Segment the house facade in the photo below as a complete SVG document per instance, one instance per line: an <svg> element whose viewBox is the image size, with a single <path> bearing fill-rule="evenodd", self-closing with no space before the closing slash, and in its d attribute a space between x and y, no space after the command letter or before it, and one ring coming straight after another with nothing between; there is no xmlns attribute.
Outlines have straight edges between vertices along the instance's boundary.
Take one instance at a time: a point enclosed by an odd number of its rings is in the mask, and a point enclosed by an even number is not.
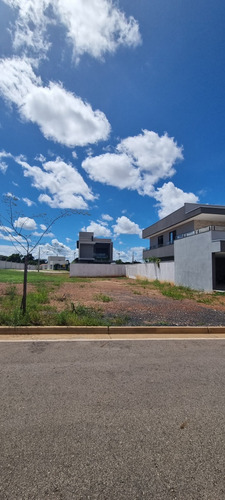
<svg viewBox="0 0 225 500"><path fill-rule="evenodd" d="M225 289L225 206L192 204L187 202L184 206L152 225L143 230L143 238L149 240L149 248L143 251L143 257L145 260L154 257L158 258L162 261L174 261L174 276L175 284L186 286L196 289L210 291L217 289Z"/></svg>
<svg viewBox="0 0 225 500"><path fill-rule="evenodd" d="M79 232L79 239L77 242L77 247L79 251L78 260L79 262L88 263L111 263L113 258L113 244L111 239L99 238L95 238L93 232Z"/></svg>
<svg viewBox="0 0 225 500"><path fill-rule="evenodd" d="M48 259L48 263L46 264L42 264L41 267L42 270L55 270L55 269L59 270L68 269L69 263L69 261L64 258L66 257L62 256L49 256Z"/></svg>

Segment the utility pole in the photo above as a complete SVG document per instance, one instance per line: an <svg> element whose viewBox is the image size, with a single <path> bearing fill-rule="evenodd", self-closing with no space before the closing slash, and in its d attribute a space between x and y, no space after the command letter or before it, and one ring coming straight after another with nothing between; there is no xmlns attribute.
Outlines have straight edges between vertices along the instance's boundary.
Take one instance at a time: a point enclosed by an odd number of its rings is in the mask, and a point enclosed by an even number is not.
<svg viewBox="0 0 225 500"><path fill-rule="evenodd" d="M38 273L40 269L40 247L39 245L38 258Z"/></svg>

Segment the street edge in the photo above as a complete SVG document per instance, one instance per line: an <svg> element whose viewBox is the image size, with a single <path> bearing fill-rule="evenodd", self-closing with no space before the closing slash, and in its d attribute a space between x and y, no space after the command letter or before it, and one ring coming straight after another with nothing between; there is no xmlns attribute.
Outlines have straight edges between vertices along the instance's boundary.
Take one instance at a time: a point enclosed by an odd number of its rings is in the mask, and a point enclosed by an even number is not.
<svg viewBox="0 0 225 500"><path fill-rule="evenodd" d="M225 326L126 326L122 327L112 326L102 326L98 327L82 326L27 326L0 326L0 335L11 335L15 336L26 335L28 336L33 335L62 335L66 334L73 335L118 335L128 335L132 334L137 335L141 335L145 334L150 335L160 334L165 335L170 335L175 333L192 335L201 334L207 335L208 334L225 334Z"/></svg>

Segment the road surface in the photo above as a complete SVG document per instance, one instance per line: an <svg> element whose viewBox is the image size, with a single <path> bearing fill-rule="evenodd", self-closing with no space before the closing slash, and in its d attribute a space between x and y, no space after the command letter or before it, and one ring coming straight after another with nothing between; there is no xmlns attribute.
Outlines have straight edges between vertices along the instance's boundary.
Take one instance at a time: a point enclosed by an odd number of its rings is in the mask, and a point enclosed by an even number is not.
<svg viewBox="0 0 225 500"><path fill-rule="evenodd" d="M225 388L225 340L143 340L137 341L60 342L22 342L0 343L0 382L1 394L0 417L0 500L135 500L221 500L225 498Z"/></svg>

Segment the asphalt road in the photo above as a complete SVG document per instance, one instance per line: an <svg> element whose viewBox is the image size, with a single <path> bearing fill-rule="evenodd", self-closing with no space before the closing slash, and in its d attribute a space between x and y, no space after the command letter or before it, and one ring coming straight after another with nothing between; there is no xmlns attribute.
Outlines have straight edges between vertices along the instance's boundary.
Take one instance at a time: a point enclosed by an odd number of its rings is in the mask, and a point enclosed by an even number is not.
<svg viewBox="0 0 225 500"><path fill-rule="evenodd" d="M136 499L161 500L225 500L225 341L221 340L169 341L29 342L0 344L0 383L1 393L0 416L0 500L7 500L88 500L132 500Z"/></svg>

